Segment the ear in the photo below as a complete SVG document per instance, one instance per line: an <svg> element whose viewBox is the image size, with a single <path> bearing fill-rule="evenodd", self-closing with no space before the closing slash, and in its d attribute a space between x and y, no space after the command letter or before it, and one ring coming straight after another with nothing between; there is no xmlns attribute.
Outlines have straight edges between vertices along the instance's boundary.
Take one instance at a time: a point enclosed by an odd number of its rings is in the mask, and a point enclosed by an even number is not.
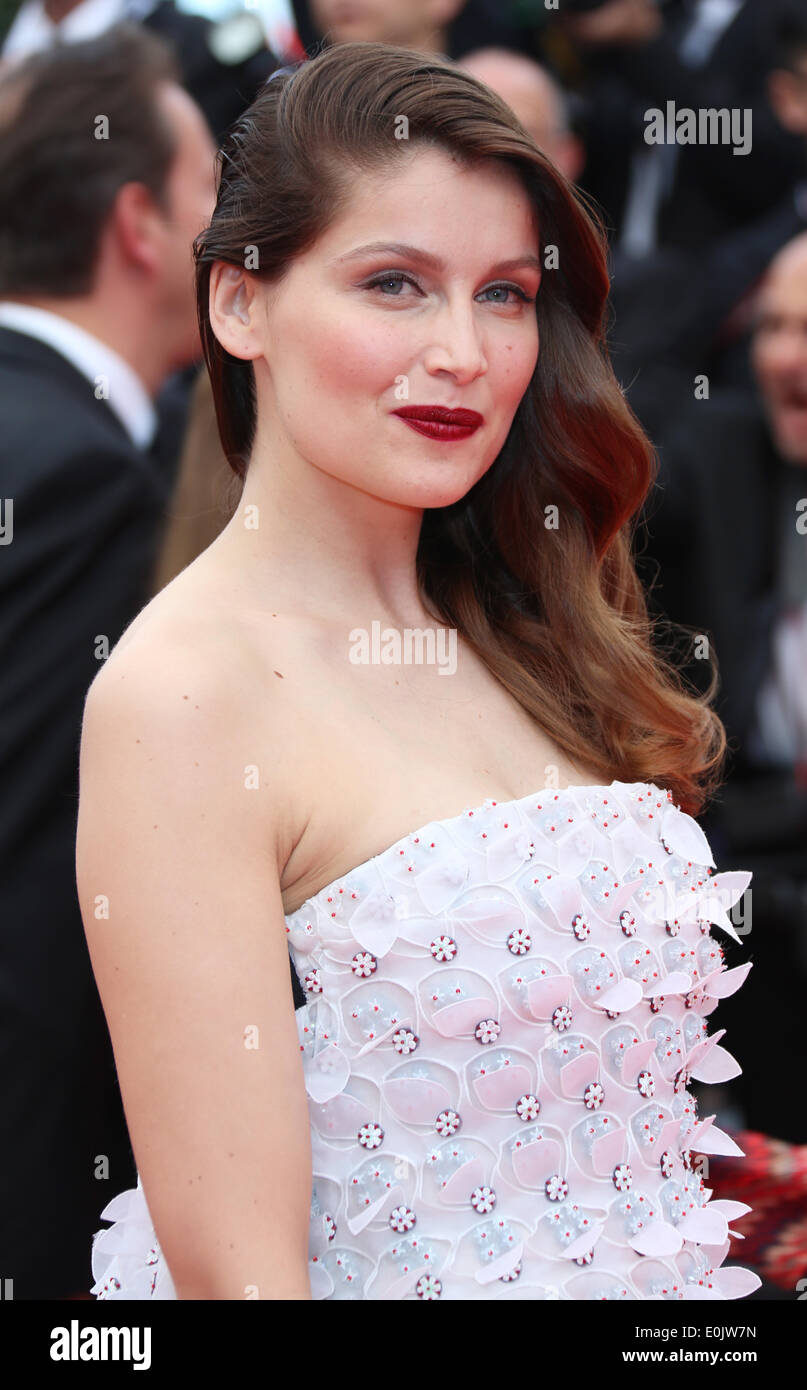
<svg viewBox="0 0 807 1390"><path fill-rule="evenodd" d="M223 348L233 356L247 361L263 355L264 345L262 333L263 323L260 313L261 306L255 279L244 268L221 261L212 264L209 285L209 312L212 329Z"/></svg>

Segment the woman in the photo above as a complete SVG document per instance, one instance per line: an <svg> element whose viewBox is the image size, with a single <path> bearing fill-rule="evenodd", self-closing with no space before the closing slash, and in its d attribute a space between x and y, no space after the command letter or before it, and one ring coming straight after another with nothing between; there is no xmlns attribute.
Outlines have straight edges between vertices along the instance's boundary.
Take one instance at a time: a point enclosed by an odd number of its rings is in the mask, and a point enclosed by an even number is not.
<svg viewBox="0 0 807 1390"><path fill-rule="evenodd" d="M651 484L652 451L613 378L601 340L608 283L602 229L496 96L446 62L392 46L347 43L270 82L224 143L216 214L196 245L200 323L224 452L245 485L237 512L220 536L137 616L88 693L82 741L77 873L88 941L109 1024L141 1184L108 1204L92 1256L96 1296L192 1298L569 1298L745 1295L760 1281L723 1263L735 1206L708 1201L691 1152L740 1152L707 1118L697 1121L687 1081L737 1073L735 1061L706 1036L706 1015L748 970L726 972L709 929L748 885L747 873L709 879L713 857L690 813L699 808L724 750L720 721L653 652L628 529ZM286 947L308 1002L294 1015Z"/></svg>

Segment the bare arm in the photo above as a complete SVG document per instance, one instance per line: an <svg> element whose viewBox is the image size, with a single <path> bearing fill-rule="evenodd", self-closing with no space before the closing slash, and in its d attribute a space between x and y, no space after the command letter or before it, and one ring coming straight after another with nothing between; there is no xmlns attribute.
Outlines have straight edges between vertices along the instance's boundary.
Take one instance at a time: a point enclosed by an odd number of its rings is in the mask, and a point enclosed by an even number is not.
<svg viewBox="0 0 807 1390"><path fill-rule="evenodd" d="M112 1040L130 1136L157 1235L180 1298L242 1299L253 1285L260 1299L309 1299L308 1241L311 1170L309 1120L291 988L277 856L279 818L271 752L262 733L239 715L238 689L244 673L224 660L216 671L190 648L159 642L147 655L115 654L88 691L82 735L76 868L80 902L89 949ZM248 765L256 765L259 785L250 789Z"/></svg>

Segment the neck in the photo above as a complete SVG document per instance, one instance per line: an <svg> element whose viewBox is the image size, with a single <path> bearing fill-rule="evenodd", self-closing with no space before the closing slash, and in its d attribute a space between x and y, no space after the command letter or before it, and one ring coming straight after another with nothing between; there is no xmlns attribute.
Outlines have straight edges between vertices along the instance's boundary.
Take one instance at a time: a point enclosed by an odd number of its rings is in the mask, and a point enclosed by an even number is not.
<svg viewBox="0 0 807 1390"><path fill-rule="evenodd" d="M241 583L245 583L255 608L300 613L310 597L317 620L342 625L350 613L350 626L369 627L373 618L398 627L434 625L421 597L416 576L416 557L423 510L384 501L316 468L291 459L280 445L274 447L263 437L259 423L246 482L234 515L214 544L230 556Z"/></svg>

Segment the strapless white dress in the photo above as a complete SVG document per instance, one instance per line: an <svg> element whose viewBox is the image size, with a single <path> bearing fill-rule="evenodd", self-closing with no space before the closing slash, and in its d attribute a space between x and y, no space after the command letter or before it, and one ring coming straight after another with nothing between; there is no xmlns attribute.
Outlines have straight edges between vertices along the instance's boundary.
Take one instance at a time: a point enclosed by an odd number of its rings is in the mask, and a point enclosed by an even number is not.
<svg viewBox="0 0 807 1390"><path fill-rule="evenodd" d="M746 1296L762 1283L753 1271L723 1263L732 1252L731 1222L751 1209L706 1187L702 1154L743 1155L711 1113L699 1118L689 1082L726 1082L742 1070L706 1023L718 1002L741 986L751 963L728 970L710 925L740 941L728 914L752 878L748 872L717 873L702 829L657 785L616 781L607 786L574 787L481 806L414 831L316 894L286 920L290 955L309 1002L296 1013L308 1097L313 1168L309 1260L313 1299L725 1300ZM116 1196L99 1215L115 1224L96 1233L92 1248L93 1296L118 1299L177 1298L139 1180L135 1188Z"/></svg>

